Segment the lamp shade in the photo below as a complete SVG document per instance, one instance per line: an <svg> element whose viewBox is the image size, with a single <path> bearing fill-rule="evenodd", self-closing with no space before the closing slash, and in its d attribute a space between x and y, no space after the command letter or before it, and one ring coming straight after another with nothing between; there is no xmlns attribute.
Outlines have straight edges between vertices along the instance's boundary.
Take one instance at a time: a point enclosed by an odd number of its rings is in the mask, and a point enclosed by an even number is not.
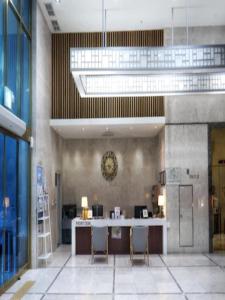
<svg viewBox="0 0 225 300"><path fill-rule="evenodd" d="M159 195L158 198L158 206L164 206L164 196L163 195Z"/></svg>
<svg viewBox="0 0 225 300"><path fill-rule="evenodd" d="M88 198L85 196L84 195L81 199L81 207L84 208L88 208Z"/></svg>

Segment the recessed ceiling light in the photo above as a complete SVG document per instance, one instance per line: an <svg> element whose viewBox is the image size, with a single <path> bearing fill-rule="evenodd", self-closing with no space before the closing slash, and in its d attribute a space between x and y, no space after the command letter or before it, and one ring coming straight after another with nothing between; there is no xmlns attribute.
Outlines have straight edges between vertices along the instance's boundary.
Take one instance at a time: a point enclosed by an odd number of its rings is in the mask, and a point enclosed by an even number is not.
<svg viewBox="0 0 225 300"><path fill-rule="evenodd" d="M55 0L56 3L60 3L62 1L60 0Z"/></svg>

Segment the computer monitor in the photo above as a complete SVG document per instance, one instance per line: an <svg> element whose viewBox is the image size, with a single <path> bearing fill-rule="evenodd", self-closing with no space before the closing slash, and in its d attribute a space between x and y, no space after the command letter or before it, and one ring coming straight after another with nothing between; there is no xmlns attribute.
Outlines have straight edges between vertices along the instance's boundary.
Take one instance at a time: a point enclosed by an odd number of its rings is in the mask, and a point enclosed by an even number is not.
<svg viewBox="0 0 225 300"><path fill-rule="evenodd" d="M103 216L103 205L92 205L93 218L102 218Z"/></svg>
<svg viewBox="0 0 225 300"><path fill-rule="evenodd" d="M145 205L141 205L143 206L134 206L134 218L143 218L143 209L147 209L147 206Z"/></svg>

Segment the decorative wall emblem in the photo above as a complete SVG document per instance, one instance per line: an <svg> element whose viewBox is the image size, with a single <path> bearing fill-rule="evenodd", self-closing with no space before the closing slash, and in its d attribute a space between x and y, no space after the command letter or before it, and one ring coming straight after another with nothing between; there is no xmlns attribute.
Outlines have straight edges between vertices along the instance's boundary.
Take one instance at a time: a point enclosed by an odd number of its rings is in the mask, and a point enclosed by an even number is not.
<svg viewBox="0 0 225 300"><path fill-rule="evenodd" d="M108 151L103 155L101 163L101 169L103 177L108 181L111 181L116 177L118 168L118 164L116 156L114 152L112 151Z"/></svg>

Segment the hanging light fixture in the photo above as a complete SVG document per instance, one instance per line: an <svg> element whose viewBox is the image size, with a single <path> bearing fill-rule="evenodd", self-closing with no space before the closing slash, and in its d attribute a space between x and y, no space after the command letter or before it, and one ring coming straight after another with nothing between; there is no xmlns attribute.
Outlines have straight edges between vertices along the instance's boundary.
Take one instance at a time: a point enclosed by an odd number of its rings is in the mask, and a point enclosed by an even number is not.
<svg viewBox="0 0 225 300"><path fill-rule="evenodd" d="M225 92L225 45L188 46L188 21L186 25L187 31L187 46L173 46L173 26L172 29L172 47L107 47L106 40L106 11L104 7L104 0L102 0L103 39L103 48L70 48L70 69L81 97L107 97L111 96L115 97L138 96L173 95L203 93L221 93Z"/></svg>

